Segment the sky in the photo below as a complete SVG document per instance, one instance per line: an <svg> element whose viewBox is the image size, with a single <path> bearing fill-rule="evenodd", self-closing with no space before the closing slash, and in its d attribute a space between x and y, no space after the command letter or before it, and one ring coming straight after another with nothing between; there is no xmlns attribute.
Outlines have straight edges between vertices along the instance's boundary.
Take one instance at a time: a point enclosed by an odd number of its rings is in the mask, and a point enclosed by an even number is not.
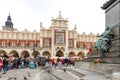
<svg viewBox="0 0 120 80"><path fill-rule="evenodd" d="M75 24L77 27L77 32L81 34L84 32L87 34L88 34L91 32L94 34L100 33L101 35L105 29L105 11L101 9L101 5L102 7L106 0L0 0L0 11L1 9L0 16L0 31L2 28L2 26L4 26L7 19L7 17L9 14L10 13L14 27L15 28L20 31L22 31L26 29L29 31L34 31L35 29L38 33L40 30L40 22L42 22L42 23L45 28L49 28L51 25L51 21L52 17L57 18L59 14L59 11L61 11L62 17L66 19L67 18L69 22L68 23L69 30L73 29Z"/></svg>

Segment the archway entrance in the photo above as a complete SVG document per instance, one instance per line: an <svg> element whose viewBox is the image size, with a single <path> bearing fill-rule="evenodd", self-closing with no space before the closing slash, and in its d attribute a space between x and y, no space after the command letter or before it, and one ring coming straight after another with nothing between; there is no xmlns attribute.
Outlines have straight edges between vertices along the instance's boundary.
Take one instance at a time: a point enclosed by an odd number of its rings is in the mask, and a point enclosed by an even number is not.
<svg viewBox="0 0 120 80"><path fill-rule="evenodd" d="M3 55L7 54L4 50L0 50L0 56L5 56Z"/></svg>
<svg viewBox="0 0 120 80"><path fill-rule="evenodd" d="M32 54L33 57L37 57L35 56L39 55L41 54L37 51L34 51Z"/></svg>
<svg viewBox="0 0 120 80"><path fill-rule="evenodd" d="M28 51L23 51L21 54L21 58L28 58L30 56Z"/></svg>
<svg viewBox="0 0 120 80"><path fill-rule="evenodd" d="M79 52L78 54L79 58L83 58L84 57L84 53L83 52Z"/></svg>
<svg viewBox="0 0 120 80"><path fill-rule="evenodd" d="M62 51L58 51L57 53L56 51L56 56L59 57L63 57L64 55Z"/></svg>
<svg viewBox="0 0 120 80"><path fill-rule="evenodd" d="M43 56L50 57L51 57L50 53L48 51L44 51L46 52L43 52Z"/></svg>
<svg viewBox="0 0 120 80"><path fill-rule="evenodd" d="M74 57L75 55L75 53L74 52L70 52L69 55L69 57Z"/></svg>
<svg viewBox="0 0 120 80"><path fill-rule="evenodd" d="M18 59L19 55L18 52L14 50L13 50L9 53L11 54L15 57L17 57Z"/></svg>

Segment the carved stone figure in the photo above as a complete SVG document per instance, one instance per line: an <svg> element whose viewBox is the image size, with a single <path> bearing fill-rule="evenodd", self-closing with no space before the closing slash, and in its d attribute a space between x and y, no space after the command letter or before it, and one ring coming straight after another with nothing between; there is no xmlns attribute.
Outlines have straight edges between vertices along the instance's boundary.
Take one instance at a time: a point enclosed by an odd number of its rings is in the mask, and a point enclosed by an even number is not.
<svg viewBox="0 0 120 80"><path fill-rule="evenodd" d="M96 43L94 47L95 48L101 51L101 54L105 55L103 54L109 52L109 50L110 46L111 48L110 39L114 38L113 37L113 34L110 28L111 27L107 27L104 32L103 32L101 36Z"/></svg>

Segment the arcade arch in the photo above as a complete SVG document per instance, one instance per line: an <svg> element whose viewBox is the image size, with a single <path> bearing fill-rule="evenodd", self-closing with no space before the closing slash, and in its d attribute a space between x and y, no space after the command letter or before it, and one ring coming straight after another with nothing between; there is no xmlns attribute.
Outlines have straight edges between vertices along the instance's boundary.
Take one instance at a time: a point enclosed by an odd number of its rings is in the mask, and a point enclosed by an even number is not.
<svg viewBox="0 0 120 80"><path fill-rule="evenodd" d="M2 50L0 50L0 55L4 55L7 54L6 51Z"/></svg>
<svg viewBox="0 0 120 80"><path fill-rule="evenodd" d="M39 51L34 51L32 54L32 56L37 57L35 56L40 55Z"/></svg>
<svg viewBox="0 0 120 80"><path fill-rule="evenodd" d="M62 51L57 51L56 54L57 57L64 57L64 55Z"/></svg>
<svg viewBox="0 0 120 80"><path fill-rule="evenodd" d="M11 54L15 57L19 57L19 53L15 50L13 50L8 54Z"/></svg>
<svg viewBox="0 0 120 80"><path fill-rule="evenodd" d="M70 52L68 56L71 57L75 56L75 53L74 52Z"/></svg>
<svg viewBox="0 0 120 80"><path fill-rule="evenodd" d="M48 51L44 51L42 55L44 56L51 57L51 55Z"/></svg>
<svg viewBox="0 0 120 80"><path fill-rule="evenodd" d="M25 51L22 52L20 57L23 58L28 58L30 56L29 52L25 50Z"/></svg>
<svg viewBox="0 0 120 80"><path fill-rule="evenodd" d="M79 58L83 58L84 56L84 51L83 53L82 51L78 53Z"/></svg>

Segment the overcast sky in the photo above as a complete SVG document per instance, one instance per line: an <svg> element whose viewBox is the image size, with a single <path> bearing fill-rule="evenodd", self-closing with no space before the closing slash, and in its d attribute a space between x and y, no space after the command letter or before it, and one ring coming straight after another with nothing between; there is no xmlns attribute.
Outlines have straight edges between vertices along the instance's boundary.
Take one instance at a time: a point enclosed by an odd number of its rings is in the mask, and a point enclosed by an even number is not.
<svg viewBox="0 0 120 80"><path fill-rule="evenodd" d="M51 20L53 16L54 18L58 17L59 12L60 10L63 17L64 19L68 18L69 24L68 22L68 26L70 30L73 29L75 24L77 25L77 30L80 34L84 32L87 34L88 34L91 32L95 34L104 32L105 26L105 11L101 9L101 6L107 1L105 0L0 0L0 27L1 25L0 30L1 30L3 25L5 25L5 21L7 20L7 17L9 13L9 11L12 19L13 25L14 23L14 28L16 28L20 31L27 29L27 30L32 31L36 29L38 33L40 29L40 22L42 22L44 27L47 28L49 28L51 24Z"/></svg>

